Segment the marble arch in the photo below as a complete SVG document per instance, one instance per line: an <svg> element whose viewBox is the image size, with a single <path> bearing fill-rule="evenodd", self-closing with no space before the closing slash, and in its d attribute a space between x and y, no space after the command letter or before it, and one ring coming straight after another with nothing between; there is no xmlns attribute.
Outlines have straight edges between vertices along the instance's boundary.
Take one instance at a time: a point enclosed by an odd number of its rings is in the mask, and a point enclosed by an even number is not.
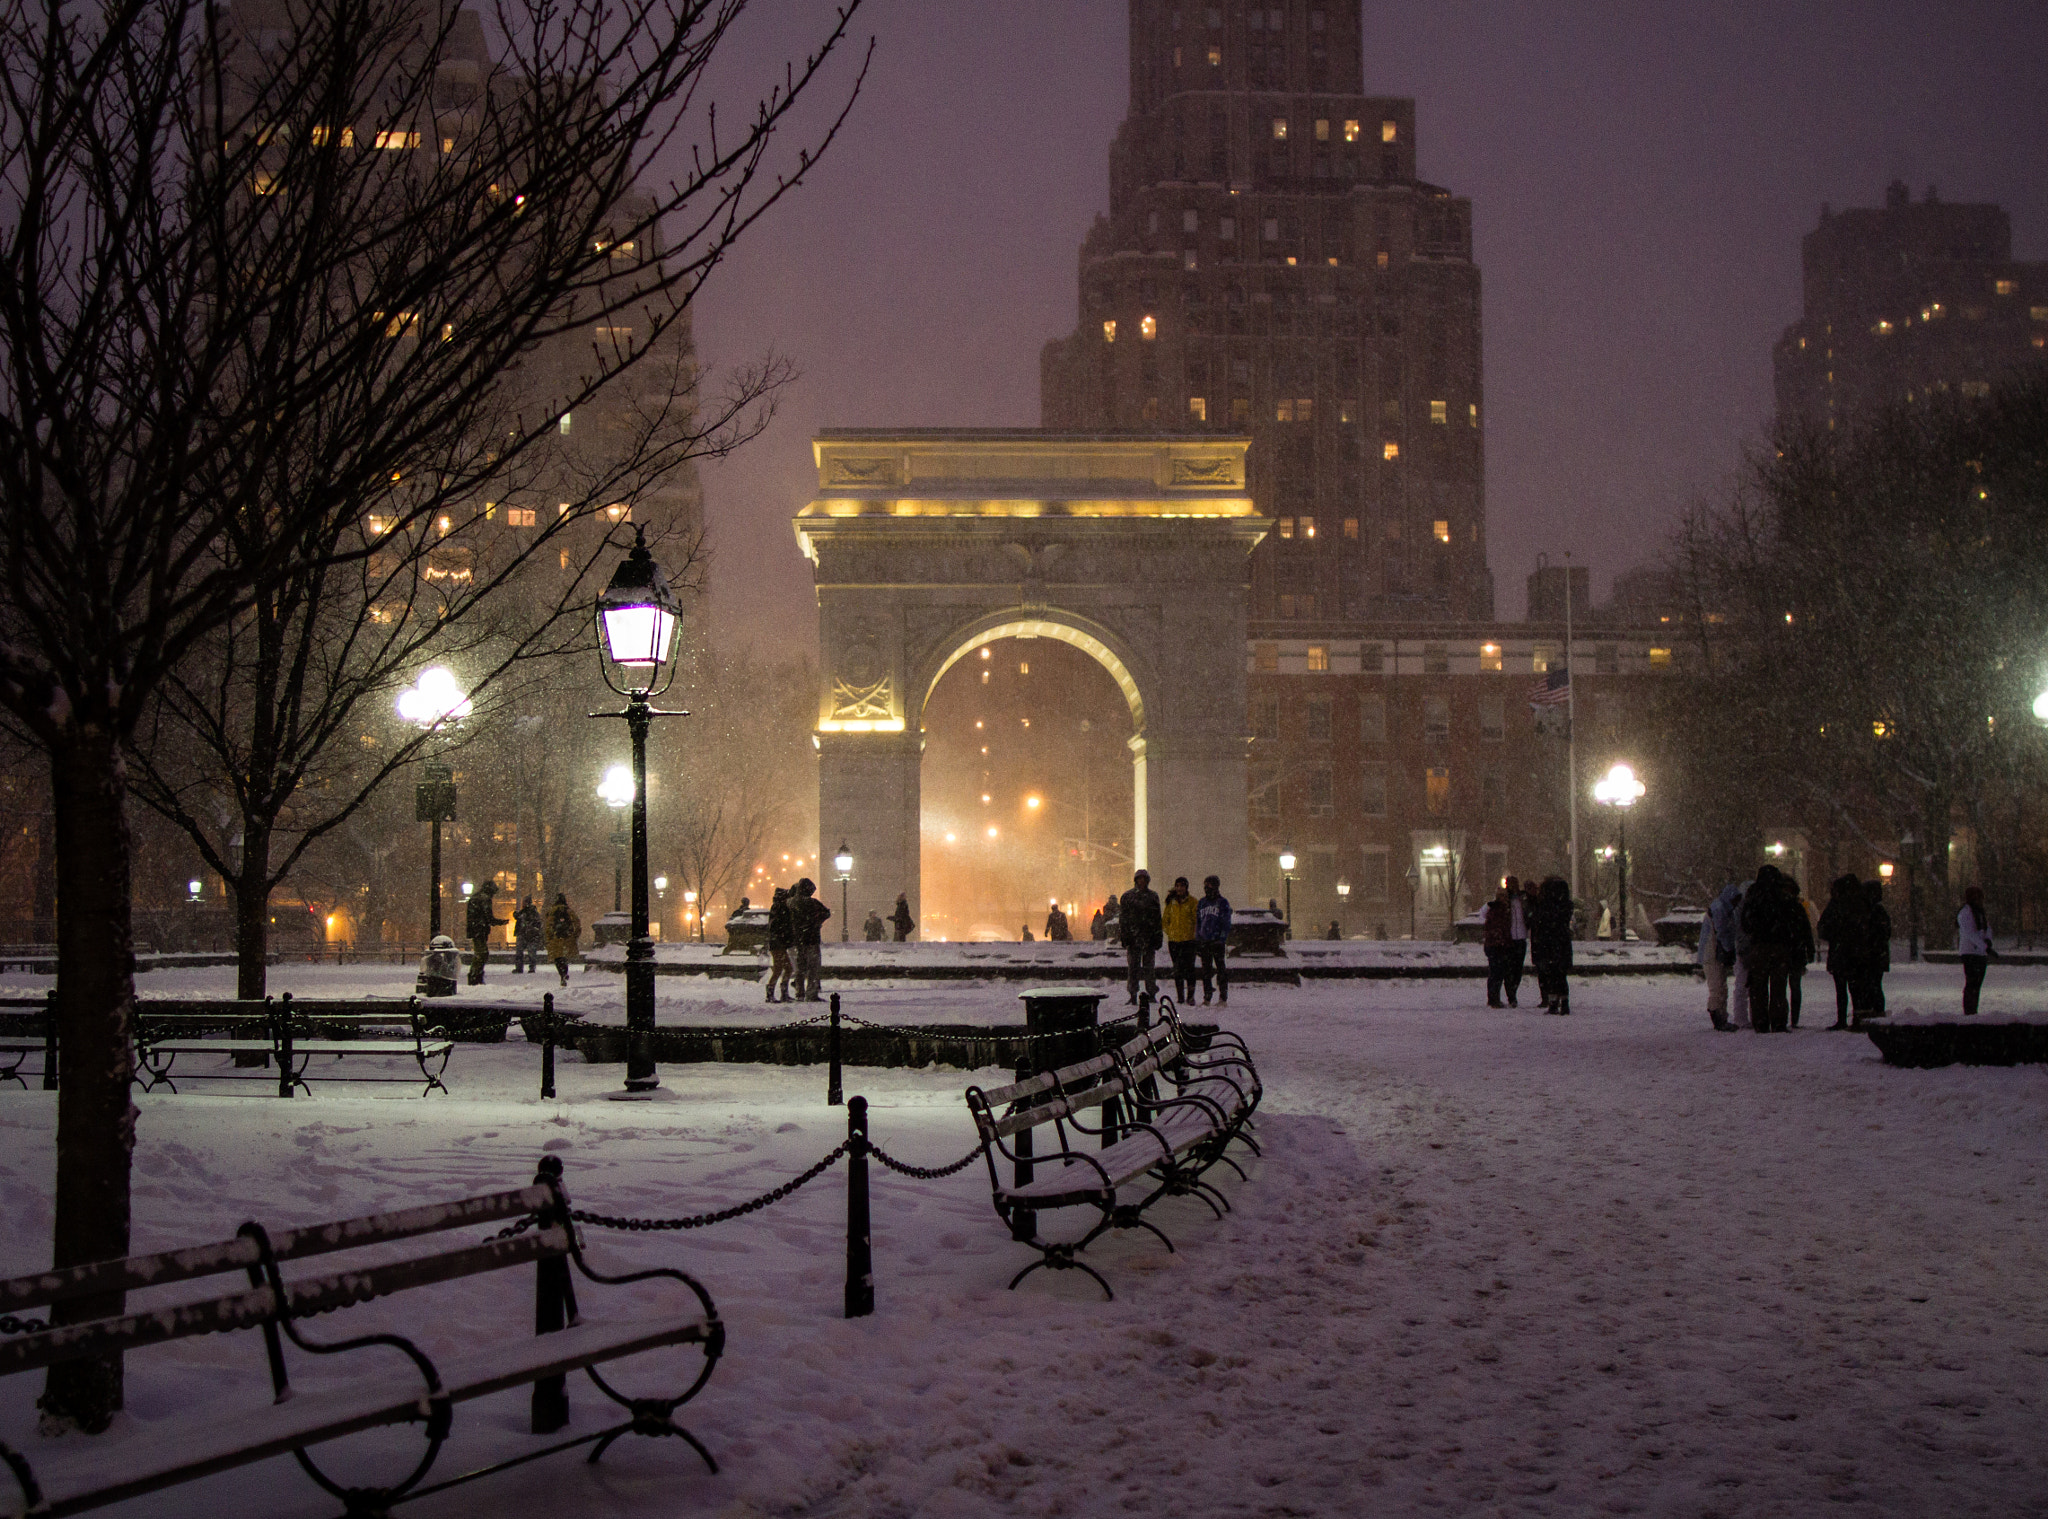
<svg viewBox="0 0 2048 1519"><path fill-rule="evenodd" d="M1245 439L933 430L824 432L814 442L820 492L794 519L799 544L813 564L820 616L819 856L847 842L869 899L905 892L920 918L922 716L926 701L948 668L986 643L1020 634L1062 640L1090 654L1114 679L1132 708L1138 855L1156 873L1221 874L1226 893L1247 891L1245 604L1248 554L1269 527L1245 491Z"/></svg>

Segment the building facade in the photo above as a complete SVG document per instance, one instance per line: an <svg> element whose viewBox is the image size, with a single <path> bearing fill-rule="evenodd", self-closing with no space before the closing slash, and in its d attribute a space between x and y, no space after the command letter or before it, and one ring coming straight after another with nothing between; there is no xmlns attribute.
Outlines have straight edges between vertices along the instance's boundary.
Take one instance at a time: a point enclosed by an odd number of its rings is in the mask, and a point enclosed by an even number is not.
<svg viewBox="0 0 2048 1519"><path fill-rule="evenodd" d="M1983 396L2002 378L2048 362L2048 263L2014 261L2009 215L1996 204L1947 204L1931 189L1916 203L1904 183L1893 183L1882 209L1822 210L1820 225L1802 240L1803 314L1782 336L1774 353L1779 418L1832 428L1862 411L1944 395Z"/></svg>

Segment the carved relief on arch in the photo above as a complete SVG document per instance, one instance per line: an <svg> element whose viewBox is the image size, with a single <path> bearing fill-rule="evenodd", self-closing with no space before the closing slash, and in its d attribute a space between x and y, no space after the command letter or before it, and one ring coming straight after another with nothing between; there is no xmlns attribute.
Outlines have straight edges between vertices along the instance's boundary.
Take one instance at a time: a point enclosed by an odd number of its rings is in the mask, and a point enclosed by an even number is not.
<svg viewBox="0 0 2048 1519"><path fill-rule="evenodd" d="M832 718L836 721L885 721L897 716L894 677L872 631L864 628L855 630L836 654L832 676Z"/></svg>

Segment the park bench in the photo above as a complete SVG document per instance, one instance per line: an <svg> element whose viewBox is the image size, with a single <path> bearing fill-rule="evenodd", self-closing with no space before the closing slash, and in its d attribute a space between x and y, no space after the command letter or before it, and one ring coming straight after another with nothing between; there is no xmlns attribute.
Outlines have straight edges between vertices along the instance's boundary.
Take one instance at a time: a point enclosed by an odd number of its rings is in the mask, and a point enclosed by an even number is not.
<svg viewBox="0 0 2048 1519"><path fill-rule="evenodd" d="M1078 1256L1109 1229L1146 1228L1172 1251L1172 1241L1144 1215L1165 1196L1199 1196L1221 1218L1229 1203L1201 1177L1213 1165L1227 1161L1223 1148L1242 1135L1254 1098L1248 1057L1204 1061L1200 1070L1191 1067L1178 1044L1176 1024L1144 1031L1126 1045L994 1090L970 1087L966 1095L990 1174L994 1207L1014 1238L1040 1253L1009 1282L1012 1289L1037 1268L1084 1270L1113 1298L1108 1282ZM1078 1240L1047 1240L1038 1230L1038 1214L1070 1207L1093 1208L1099 1216ZM1038 1154L1039 1137L1050 1137L1055 1149ZM1171 1095L1158 1095L1161 1076L1175 1087ZM1083 1115L1097 1113L1093 1128Z"/></svg>
<svg viewBox="0 0 2048 1519"><path fill-rule="evenodd" d="M0 999L0 1085L10 1080L26 1088L28 1082L19 1074L29 1058L40 1053L43 1058L43 1087L54 1090L57 1072L54 1007L54 993L38 997Z"/></svg>
<svg viewBox="0 0 2048 1519"><path fill-rule="evenodd" d="M56 1270L0 1283L0 1313L226 1277L247 1282L209 1282L210 1293L0 1340L0 1375L30 1372L61 1362L124 1353L192 1336L256 1329L262 1333L274 1401L228 1418L205 1407L160 1421L130 1438L66 1442L30 1453L0 1445L0 1514L12 1519L75 1514L289 1452L314 1482L344 1505L348 1519L381 1519L393 1505L569 1449L591 1444L591 1463L624 1434L680 1437L716 1472L710 1452L672 1416L704 1386L723 1350L724 1330L705 1288L679 1269L655 1268L614 1276L594 1271L581 1254L557 1157L550 1156L530 1187L362 1218L274 1232L247 1222L229 1242ZM434 1359L397 1333L310 1337L306 1320L415 1289L529 1265L537 1268L536 1336L509 1336ZM492 1393L530 1386L532 1434L556 1435L571 1421L566 1375L580 1369L627 1417L433 1484L423 1485L453 1427L455 1406ZM420 1424L427 1448L411 1472L391 1487L350 1485L326 1473L308 1452L343 1435L398 1424ZM598 1369L651 1350L700 1346L702 1368L683 1368L684 1391L648 1397L619 1392ZM589 1281L610 1286L665 1280L677 1301L658 1311L642 1299L604 1320L580 1314L570 1264ZM509 1222L490 1236L438 1240L429 1250L286 1278L287 1263ZM344 1355L354 1375L306 1391L293 1388L285 1345L311 1356Z"/></svg>
<svg viewBox="0 0 2048 1519"><path fill-rule="evenodd" d="M442 1030L427 1026L416 997L386 1002L297 1000L287 992L281 998L262 1001L138 1003L136 1023L137 1077L147 1092L163 1085L176 1092L171 1072L179 1055L230 1057L275 1066L278 1096L288 1098L301 1088L311 1094L307 1074L315 1057L331 1058L337 1065L320 1067L317 1079L380 1082L424 1082L423 1093L447 1090L440 1078L455 1043ZM418 1065L419 1077L380 1074L382 1067L364 1066L362 1057L409 1057ZM353 1055L358 1063L342 1071L336 1067Z"/></svg>

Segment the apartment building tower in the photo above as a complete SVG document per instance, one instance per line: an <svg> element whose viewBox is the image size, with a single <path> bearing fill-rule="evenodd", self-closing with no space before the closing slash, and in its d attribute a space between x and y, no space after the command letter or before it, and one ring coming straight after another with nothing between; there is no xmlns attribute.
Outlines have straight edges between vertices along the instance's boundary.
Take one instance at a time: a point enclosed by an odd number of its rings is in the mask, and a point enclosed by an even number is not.
<svg viewBox="0 0 2048 1519"><path fill-rule="evenodd" d="M1131 0L1130 110L1111 151L1110 211L1089 230L1079 257L1079 327L1043 351L1042 425L1059 431L1230 432L1252 437L1250 489L1277 529L1254 554L1250 606L1255 636L1341 637L1366 621L1483 620L1492 617L1492 586L1486 562L1480 296L1470 202L1417 178L1415 102L1363 93L1363 29L1356 1Z"/></svg>

